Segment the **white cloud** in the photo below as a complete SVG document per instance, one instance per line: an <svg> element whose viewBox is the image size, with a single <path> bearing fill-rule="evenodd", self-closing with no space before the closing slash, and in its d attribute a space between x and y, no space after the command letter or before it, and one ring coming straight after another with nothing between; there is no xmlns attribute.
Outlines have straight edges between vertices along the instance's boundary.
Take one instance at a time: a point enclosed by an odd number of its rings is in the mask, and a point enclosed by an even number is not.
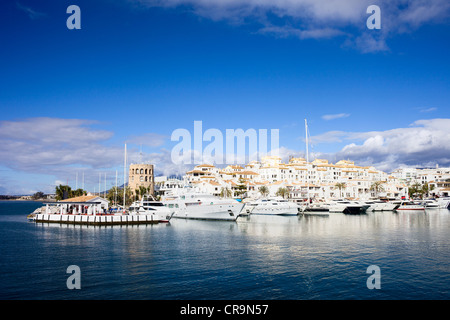
<svg viewBox="0 0 450 320"><path fill-rule="evenodd" d="M75 165L96 168L110 167L118 162L123 153L121 149L109 146L104 143L114 134L109 131L93 129L89 127L96 123L95 121L74 119L40 118L33 118L17 121L0 121L0 143L2 147L0 151L0 164L15 170L37 173L50 173L63 171Z"/></svg>
<svg viewBox="0 0 450 320"><path fill-rule="evenodd" d="M430 120L417 120L408 127L404 128L399 128L383 131L359 132L332 131L310 138L315 143L353 141L334 154L330 154L328 158L341 159L350 159L362 165L373 165L382 170L390 171L402 165L407 166L427 166L437 164L450 166L450 145L447 140L450 135L450 119L432 119Z"/></svg>
<svg viewBox="0 0 450 320"><path fill-rule="evenodd" d="M446 0L380 0L375 3L371 0L286 0L280 1L264 0L136 0L137 3L145 7L161 7L170 8L181 7L200 16L216 21L220 20L235 24L256 23L259 27L257 33L270 34L279 37L287 37L292 36L301 39L321 39L340 36L346 36L342 46L355 48L364 53L375 52L384 52L389 50L386 40L395 34L410 32L425 24L445 22L450 15L450 3ZM367 30L366 21L369 16L366 12L367 6L377 4L381 8L382 30ZM352 35L347 31L352 29Z"/></svg>
<svg viewBox="0 0 450 320"><path fill-rule="evenodd" d="M322 116L322 119L327 120L332 120L341 118L345 118L350 116L350 114L344 113L340 113L338 114L327 114Z"/></svg>
<svg viewBox="0 0 450 320"><path fill-rule="evenodd" d="M421 114L422 113L425 113L432 112L437 110L437 108L433 107L429 108L424 108L420 109Z"/></svg>
<svg viewBox="0 0 450 320"><path fill-rule="evenodd" d="M0 185L0 190L17 193L28 193L35 188L48 192L54 191L54 185L70 183L74 188L76 176L78 173L78 187L82 187L82 178L84 173L86 189L93 191L94 186L98 190L99 173L101 177L101 188L104 189L104 174L107 174L107 188L111 187L115 180L115 171L118 167L119 184L123 183L124 146L111 145L109 139L113 137L113 132L105 130L96 129L97 121L77 119L48 118L43 117L0 122L0 165L7 168L1 179L4 185ZM158 173L169 174L181 172L181 168L174 166L167 155L167 151L161 149L161 153L148 154L143 160L148 160L155 165L155 169ZM155 147L164 143L166 137L155 133L149 133L139 136L132 136L127 142ZM139 160L139 152L137 147L133 148L128 147L127 162ZM13 181L5 182L7 177L15 175L11 171L17 173L26 173L19 176L22 181ZM23 186L25 176L31 178L27 183L27 189ZM42 184L42 180L47 180L47 185Z"/></svg>
<svg viewBox="0 0 450 320"><path fill-rule="evenodd" d="M272 34L281 37L285 37L294 36L300 39L313 39L330 38L342 35L345 35L345 32L337 29L329 28L325 28L319 29L321 28L307 30L303 30L296 28L288 26L278 27L280 26L268 26L260 29L257 33L266 34Z"/></svg>
<svg viewBox="0 0 450 320"><path fill-rule="evenodd" d="M35 19L41 18L47 16L45 13L39 12L35 10L30 7L23 5L17 2L16 3L16 7L20 10L26 13L30 19L34 20Z"/></svg>

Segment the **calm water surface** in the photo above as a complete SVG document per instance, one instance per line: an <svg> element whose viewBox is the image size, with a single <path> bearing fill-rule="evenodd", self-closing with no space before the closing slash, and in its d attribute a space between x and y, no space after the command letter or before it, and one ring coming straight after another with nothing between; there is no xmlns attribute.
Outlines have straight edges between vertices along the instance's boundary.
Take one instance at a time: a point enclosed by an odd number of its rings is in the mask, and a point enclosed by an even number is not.
<svg viewBox="0 0 450 320"><path fill-rule="evenodd" d="M264 300L331 299L450 299L450 210L432 210L424 212L381 212L355 216L331 213L328 217L291 217L261 216L241 217L235 222L172 220L169 224L103 227L63 225L27 222L26 215L39 207L41 203L0 201L0 299L192 299L235 300L260 299ZM81 270L81 290L69 290L66 286L67 275L66 270L69 265L78 265ZM369 275L365 272L371 264L381 268L381 290L369 290L365 284Z"/></svg>

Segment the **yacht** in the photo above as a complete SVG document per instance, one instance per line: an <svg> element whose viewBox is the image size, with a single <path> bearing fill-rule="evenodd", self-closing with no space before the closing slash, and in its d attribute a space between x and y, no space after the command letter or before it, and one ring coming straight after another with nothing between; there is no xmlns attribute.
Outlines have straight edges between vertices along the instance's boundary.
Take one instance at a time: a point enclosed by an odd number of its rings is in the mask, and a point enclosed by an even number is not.
<svg viewBox="0 0 450 320"><path fill-rule="evenodd" d="M294 203L280 197L276 197L274 198L260 199L256 201L249 203L248 205L251 209L251 214L264 215L278 215L289 216L298 215L300 209L298 205Z"/></svg>
<svg viewBox="0 0 450 320"><path fill-rule="evenodd" d="M420 204L424 206L426 210L427 209L439 209L440 207L440 205L436 200L432 199L428 199L420 201L416 204Z"/></svg>
<svg viewBox="0 0 450 320"><path fill-rule="evenodd" d="M445 209L450 209L450 197L441 197L443 198L438 198L437 201L439 203L439 207Z"/></svg>
<svg viewBox="0 0 450 320"><path fill-rule="evenodd" d="M399 207L395 209L398 211L406 211L415 210L413 211L421 210L425 210L425 206L421 204L417 204L411 201L402 201L399 206Z"/></svg>
<svg viewBox="0 0 450 320"><path fill-rule="evenodd" d="M190 190L183 188L168 193L162 197L162 202L172 213L174 218L210 220L217 220L236 221L244 207L246 205L234 199L223 199L213 195Z"/></svg>
<svg viewBox="0 0 450 320"><path fill-rule="evenodd" d="M299 211L304 215L315 215L328 216L329 214L329 207L324 205L324 203L320 202L312 202L308 201L297 205L299 206Z"/></svg>
<svg viewBox="0 0 450 320"><path fill-rule="evenodd" d="M330 212L339 212L347 214L359 214L366 213L366 212L370 205L366 204L361 204L354 201L344 200L333 200L329 202L324 204L323 206L328 208Z"/></svg>
<svg viewBox="0 0 450 320"><path fill-rule="evenodd" d="M128 214L133 215L153 215L154 218L162 222L169 222L173 214L167 207L165 207L163 203L155 200L153 196L148 195L144 195L141 200L133 202L131 206L130 206L128 210Z"/></svg>
<svg viewBox="0 0 450 320"><path fill-rule="evenodd" d="M385 201L381 200L370 200L368 201L364 201L365 204L369 205L369 209L368 207L367 211L392 211L396 209L399 205L395 203Z"/></svg>

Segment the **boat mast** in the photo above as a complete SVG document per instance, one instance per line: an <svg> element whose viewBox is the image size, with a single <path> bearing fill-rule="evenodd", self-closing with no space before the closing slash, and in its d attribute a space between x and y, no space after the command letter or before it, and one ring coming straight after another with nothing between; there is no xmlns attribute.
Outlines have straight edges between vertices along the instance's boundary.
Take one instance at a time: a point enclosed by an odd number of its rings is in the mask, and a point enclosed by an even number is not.
<svg viewBox="0 0 450 320"><path fill-rule="evenodd" d="M125 204L126 202L125 203L126 189L126 164L127 166L126 155L127 152L126 147L126 143L125 145L124 162L124 182L123 199L123 208L125 211Z"/></svg>
<svg viewBox="0 0 450 320"><path fill-rule="evenodd" d="M104 174L104 197L106 200L106 187L107 189L106 184L106 171Z"/></svg>
<svg viewBox="0 0 450 320"><path fill-rule="evenodd" d="M307 204L309 207L310 199L309 192L308 175L308 166L309 158L308 141L308 132L307 121L305 118L305 124L306 148L306 167L307 169L306 174L306 178L307 196Z"/></svg>
<svg viewBox="0 0 450 320"><path fill-rule="evenodd" d="M117 178L118 172L116 169L116 179L115 188L115 192L114 205L118 206L117 205Z"/></svg>

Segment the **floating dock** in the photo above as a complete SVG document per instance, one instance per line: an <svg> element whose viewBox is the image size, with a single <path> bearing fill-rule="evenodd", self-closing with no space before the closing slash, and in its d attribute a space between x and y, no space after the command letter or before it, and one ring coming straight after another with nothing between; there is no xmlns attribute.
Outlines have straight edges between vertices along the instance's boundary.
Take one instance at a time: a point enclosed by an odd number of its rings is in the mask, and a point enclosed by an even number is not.
<svg viewBox="0 0 450 320"><path fill-rule="evenodd" d="M161 216L155 212L147 214L130 214L122 212L108 212L106 204L108 203L99 197L92 196L90 197L81 197L69 199L57 202L45 203L43 207L36 209L33 213L28 216L29 220L39 223L73 224L80 225L91 225L102 226L123 225L154 224L162 222L168 222L169 218Z"/></svg>
<svg viewBox="0 0 450 320"><path fill-rule="evenodd" d="M52 223L67 224L90 225L102 226L121 225L153 224L163 222L167 222L157 218L153 215L148 214L142 215L83 215L61 214L53 214L39 213L34 216L31 220L40 223Z"/></svg>

